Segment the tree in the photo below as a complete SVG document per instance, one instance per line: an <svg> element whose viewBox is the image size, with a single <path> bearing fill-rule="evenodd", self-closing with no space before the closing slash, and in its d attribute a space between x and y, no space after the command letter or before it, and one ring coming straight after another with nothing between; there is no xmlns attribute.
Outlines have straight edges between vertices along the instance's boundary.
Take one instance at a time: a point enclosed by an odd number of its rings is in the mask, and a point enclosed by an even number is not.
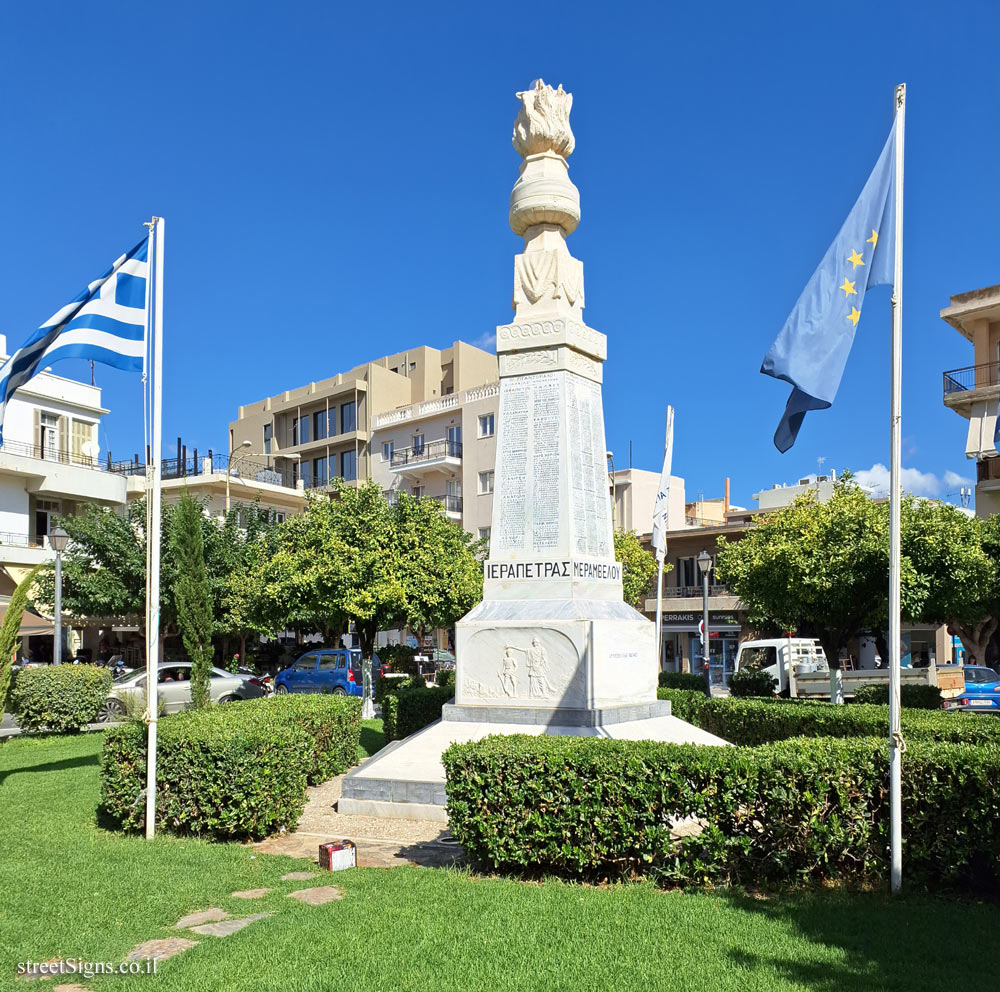
<svg viewBox="0 0 1000 992"><path fill-rule="evenodd" d="M202 527L203 514L201 506L190 495L185 494L176 508L171 522L170 539L176 562L176 580L174 591L178 622L186 651L191 662L191 687L193 704L196 709L210 706L210 678L214 655L212 642L213 626L213 606L211 586L206 568Z"/></svg>
<svg viewBox="0 0 1000 992"><path fill-rule="evenodd" d="M9 601L3 622L0 626L0 717L5 712L6 702L10 686L12 663L17 644L21 622L30 591L42 566L33 567L16 587Z"/></svg>
<svg viewBox="0 0 1000 992"><path fill-rule="evenodd" d="M820 641L830 667L832 701L843 702L839 655L850 639L866 632L882 632L888 620L888 507L874 502L849 478L839 480L829 501L819 503L811 496L802 496L790 506L762 517L737 544L720 539L716 565L717 575L742 600L752 624L781 631L795 630ZM925 590L909 561L903 560L901 587L905 614L918 613Z"/></svg>
<svg viewBox="0 0 1000 992"><path fill-rule="evenodd" d="M482 599L483 589L482 560L486 553L485 542L477 541L468 533L448 520L437 500L416 498L400 492L393 510L399 565L406 598L406 621L410 628L422 636L426 629L450 627Z"/></svg>
<svg viewBox="0 0 1000 992"><path fill-rule="evenodd" d="M624 601L635 608L640 608L641 601L649 591L651 581L657 570L656 560L653 554L643 547L634 531L617 530L614 534L614 558L622 564ZM666 573L673 566L665 565L664 570Z"/></svg>
<svg viewBox="0 0 1000 992"><path fill-rule="evenodd" d="M918 575L923 587L923 598L907 616L909 621L947 625L963 642L971 663L986 664L986 648L1000 620L1000 517L995 515L985 521L967 515L953 505L909 498L903 504L901 519L902 550Z"/></svg>

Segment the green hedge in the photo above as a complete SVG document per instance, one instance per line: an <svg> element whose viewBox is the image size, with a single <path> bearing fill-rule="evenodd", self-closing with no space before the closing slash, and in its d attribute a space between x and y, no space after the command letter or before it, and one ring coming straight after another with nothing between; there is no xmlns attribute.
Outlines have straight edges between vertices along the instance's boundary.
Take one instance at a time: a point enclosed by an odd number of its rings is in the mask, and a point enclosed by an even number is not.
<svg viewBox="0 0 1000 992"><path fill-rule="evenodd" d="M381 704L384 734L387 742L404 738L441 718L442 707L454 697L455 690L453 685L427 687L411 683L383 697Z"/></svg>
<svg viewBox="0 0 1000 992"><path fill-rule="evenodd" d="M758 745L800 736L815 737L885 737L888 732L888 707L862 704L841 705L812 701L765 700L761 699L708 698L699 693L662 689L657 692L660 699L670 699L672 715L702 728L734 744ZM1000 743L1000 721L973 714L909 709L902 712L902 730L905 739L963 743Z"/></svg>
<svg viewBox="0 0 1000 992"><path fill-rule="evenodd" d="M533 875L551 873L592 879L652 875L672 884L749 884L883 879L887 874L887 753L882 740L798 739L758 748L720 748L600 739L518 735L452 745L444 754L451 831L474 860L495 869ZM904 858L908 876L932 884L996 885L1000 874L1000 747L915 742L905 756L903 807L906 817ZM671 836L672 824L693 819L695 829L687 836Z"/></svg>
<svg viewBox="0 0 1000 992"><path fill-rule="evenodd" d="M660 671L658 686L665 688L700 691L704 693L706 686L706 677L695 674L689 673Z"/></svg>
<svg viewBox="0 0 1000 992"><path fill-rule="evenodd" d="M96 720L98 711L107 698L113 682L109 669L92 665L63 664L30 667L19 672L11 693L11 709L23 729L31 731L43 729L58 733L75 732Z"/></svg>
<svg viewBox="0 0 1000 992"><path fill-rule="evenodd" d="M900 686L900 695L901 705L905 707L932 710L940 710L942 705L941 691L938 687L924 684L913 685L905 684ZM887 683L880 683L863 686L857 689L854 698L855 703L883 705L889 705L889 687Z"/></svg>
<svg viewBox="0 0 1000 992"><path fill-rule="evenodd" d="M436 685L443 687L451 687L454 693L456 682L456 671L453 669L438 669L435 674L434 680Z"/></svg>
<svg viewBox="0 0 1000 992"><path fill-rule="evenodd" d="M399 738L396 731L398 718L398 706L399 702L397 693L390 693L383 696L381 703L381 708L384 738L387 743Z"/></svg>
<svg viewBox="0 0 1000 992"><path fill-rule="evenodd" d="M310 742L311 760L307 771L309 785L319 784L345 771L357 762L357 751L360 741L362 700L357 697L316 694L290 694L230 704L226 712L232 721L249 715L256 720L258 710L264 711L271 720L300 727L305 731Z"/></svg>
<svg viewBox="0 0 1000 992"><path fill-rule="evenodd" d="M748 668L734 672L730 680L729 686L731 696L739 698L772 698L779 682L766 672L756 669Z"/></svg>
<svg viewBox="0 0 1000 992"><path fill-rule="evenodd" d="M302 726L259 707L236 703L223 707L177 714L159 721L157 753L157 828L180 834L191 834L221 839L258 839L284 828L293 829L304 808L307 776L315 763L314 743ZM132 722L106 731L101 766L101 803L106 812L128 830L145 828L146 729L141 723Z"/></svg>

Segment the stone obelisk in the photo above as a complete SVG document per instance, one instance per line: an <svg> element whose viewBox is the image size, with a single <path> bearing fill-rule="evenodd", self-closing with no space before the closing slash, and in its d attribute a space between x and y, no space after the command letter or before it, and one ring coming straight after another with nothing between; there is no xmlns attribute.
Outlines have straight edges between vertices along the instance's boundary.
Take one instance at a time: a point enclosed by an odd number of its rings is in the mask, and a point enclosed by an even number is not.
<svg viewBox="0 0 1000 992"><path fill-rule="evenodd" d="M601 387L607 337L585 324L583 264L571 255L566 242L580 221L580 194L570 179L567 160L575 145L569 123L572 95L538 81L517 96L523 104L514 126L513 145L524 161L510 197L509 224L524 241L524 251L514 257L513 322L496 328L501 383L491 540L482 602L456 625L457 680L455 705L446 708L445 720L548 724L555 726L595 726L662 715L670 709L656 701L657 672L654 625L622 600L621 566L614 557Z"/></svg>

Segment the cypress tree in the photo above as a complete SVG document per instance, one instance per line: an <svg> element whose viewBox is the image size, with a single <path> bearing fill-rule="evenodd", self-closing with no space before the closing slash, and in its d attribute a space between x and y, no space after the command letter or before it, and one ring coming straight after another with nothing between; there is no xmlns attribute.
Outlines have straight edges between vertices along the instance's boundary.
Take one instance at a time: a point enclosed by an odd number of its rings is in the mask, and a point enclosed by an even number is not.
<svg viewBox="0 0 1000 992"><path fill-rule="evenodd" d="M210 705L210 678L214 655L212 642L213 626L213 606L211 588L206 568L202 527L203 514L200 506L189 494L185 494L173 515L170 539L174 549L176 569L175 599L178 623L186 651L191 662L191 689L194 708L204 708Z"/></svg>

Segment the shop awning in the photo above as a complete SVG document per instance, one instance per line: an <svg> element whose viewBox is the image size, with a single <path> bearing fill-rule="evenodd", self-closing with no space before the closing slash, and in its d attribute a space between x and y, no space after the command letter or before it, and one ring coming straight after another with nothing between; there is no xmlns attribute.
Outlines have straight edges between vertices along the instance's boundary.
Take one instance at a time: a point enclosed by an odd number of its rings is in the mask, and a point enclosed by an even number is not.
<svg viewBox="0 0 1000 992"><path fill-rule="evenodd" d="M22 637L41 635L52 635L54 628L51 622L26 610L22 613L21 624L18 634ZM0 609L0 624L5 619L7 610L3 605Z"/></svg>

